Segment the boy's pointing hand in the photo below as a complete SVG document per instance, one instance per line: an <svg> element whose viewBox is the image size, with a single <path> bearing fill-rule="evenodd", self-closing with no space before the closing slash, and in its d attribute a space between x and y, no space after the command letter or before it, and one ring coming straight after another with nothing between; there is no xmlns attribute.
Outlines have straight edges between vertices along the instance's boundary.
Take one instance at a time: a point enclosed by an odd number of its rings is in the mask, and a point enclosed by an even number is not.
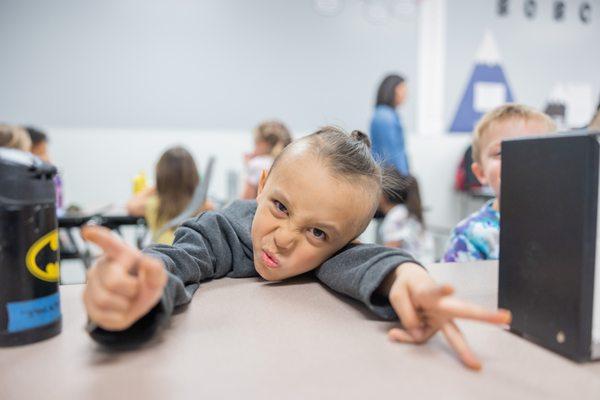
<svg viewBox="0 0 600 400"><path fill-rule="evenodd" d="M103 329L114 331L124 330L128 328L145 315L159 302L167 281L167 274L161 261L144 255L137 249L127 245L106 228L98 226L87 226L82 229L82 235L84 239L97 245L103 250L104 254L90 269L87 274L87 284L84 290L83 297L85 307L90 319Z"/></svg>

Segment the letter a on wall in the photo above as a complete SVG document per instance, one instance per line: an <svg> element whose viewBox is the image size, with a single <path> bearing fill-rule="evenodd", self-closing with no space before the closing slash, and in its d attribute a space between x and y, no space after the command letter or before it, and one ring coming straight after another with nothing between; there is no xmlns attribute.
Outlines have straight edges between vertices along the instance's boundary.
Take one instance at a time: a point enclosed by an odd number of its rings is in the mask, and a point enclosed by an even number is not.
<svg viewBox="0 0 600 400"><path fill-rule="evenodd" d="M467 86L459 105L450 128L450 132L472 132L475 125L484 113L502 104L513 101L513 95L501 65L499 53L491 32L488 30L485 34L476 56L475 62L475 66L472 72Z"/></svg>

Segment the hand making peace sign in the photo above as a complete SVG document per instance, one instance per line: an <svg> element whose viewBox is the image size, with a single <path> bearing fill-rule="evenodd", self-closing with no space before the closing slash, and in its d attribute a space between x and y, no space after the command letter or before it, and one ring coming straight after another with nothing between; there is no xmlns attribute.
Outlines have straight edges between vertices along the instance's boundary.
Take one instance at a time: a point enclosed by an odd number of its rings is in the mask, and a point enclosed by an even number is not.
<svg viewBox="0 0 600 400"><path fill-rule="evenodd" d="M398 267L383 284L381 290L388 295L389 301L402 322L403 328L394 328L389 331L389 337L393 340L406 343L424 343L439 330L443 333L447 341L467 367L477 370L481 368L481 364L469 347L463 335L454 320L458 318L469 319L494 324L509 324L511 320L511 313L507 310L491 311L477 305L459 300L451 296L454 291L450 285L437 285L426 271L417 264L405 263Z"/></svg>

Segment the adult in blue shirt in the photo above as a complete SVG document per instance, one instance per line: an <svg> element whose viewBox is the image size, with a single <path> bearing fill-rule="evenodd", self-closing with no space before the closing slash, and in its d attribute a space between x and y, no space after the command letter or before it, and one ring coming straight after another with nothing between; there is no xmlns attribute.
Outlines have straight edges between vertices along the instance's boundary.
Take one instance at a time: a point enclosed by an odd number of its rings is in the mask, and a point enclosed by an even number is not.
<svg viewBox="0 0 600 400"><path fill-rule="evenodd" d="M404 130L399 116L396 110L405 100L407 93L407 87L404 78L398 75L393 74L385 77L381 83L377 93L376 106L371 123L370 130L372 145L372 150L374 157L378 160L382 160L387 167L393 167L403 175L409 175L409 167L405 149L404 134Z"/></svg>

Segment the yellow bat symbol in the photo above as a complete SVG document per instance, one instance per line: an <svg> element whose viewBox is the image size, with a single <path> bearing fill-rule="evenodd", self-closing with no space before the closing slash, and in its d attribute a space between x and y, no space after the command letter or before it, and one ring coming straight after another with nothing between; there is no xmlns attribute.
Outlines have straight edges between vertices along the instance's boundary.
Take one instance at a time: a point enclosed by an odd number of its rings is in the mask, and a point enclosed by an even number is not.
<svg viewBox="0 0 600 400"><path fill-rule="evenodd" d="M26 265L31 274L39 279L50 282L56 282L59 278L59 262L54 262L48 263L44 269L39 267L36 261L36 257L45 246L49 246L51 250L56 252L58 249L59 238L57 229L55 229L40 238L31 246L26 255Z"/></svg>

